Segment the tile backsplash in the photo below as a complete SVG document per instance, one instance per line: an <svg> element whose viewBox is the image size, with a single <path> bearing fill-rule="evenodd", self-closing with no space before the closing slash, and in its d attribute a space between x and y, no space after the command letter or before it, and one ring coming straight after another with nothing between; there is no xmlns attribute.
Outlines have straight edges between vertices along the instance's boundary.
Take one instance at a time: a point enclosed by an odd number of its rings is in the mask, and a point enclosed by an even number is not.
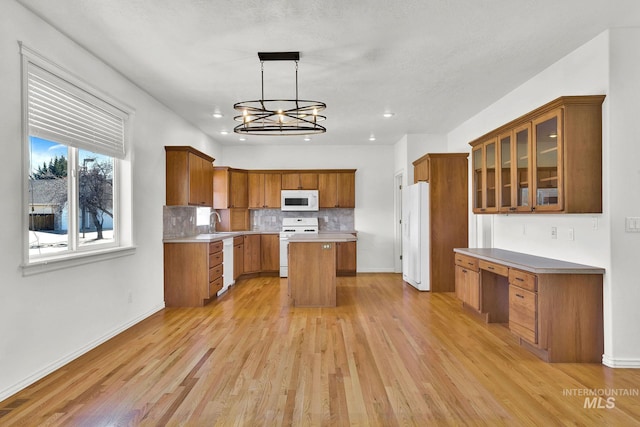
<svg viewBox="0 0 640 427"><path fill-rule="evenodd" d="M197 211L198 207L192 206L163 206L163 238L175 238L191 236L209 232L209 226L205 225L197 226Z"/></svg>
<svg viewBox="0 0 640 427"><path fill-rule="evenodd" d="M280 231L283 218L304 217L318 217L319 231L351 231L355 230L354 214L354 209L321 209L316 212L296 212L282 211L275 209L259 209L250 211L250 225L252 230L259 231Z"/></svg>
<svg viewBox="0 0 640 427"><path fill-rule="evenodd" d="M280 232L282 219L286 217L318 217L319 231L355 231L354 209L337 209L321 209L317 212L285 212L275 209L266 209L250 210L250 226L252 231L267 231ZM208 225L197 226L197 207L189 206L163 206L163 238L175 238L191 236L210 231Z"/></svg>

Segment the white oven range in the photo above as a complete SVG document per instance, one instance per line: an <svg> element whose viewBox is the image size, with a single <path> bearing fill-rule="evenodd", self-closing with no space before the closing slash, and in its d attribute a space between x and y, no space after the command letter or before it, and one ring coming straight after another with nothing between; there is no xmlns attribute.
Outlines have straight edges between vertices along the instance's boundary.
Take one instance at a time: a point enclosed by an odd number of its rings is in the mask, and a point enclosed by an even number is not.
<svg viewBox="0 0 640 427"><path fill-rule="evenodd" d="M318 233L318 220L317 216L312 218L283 218L281 231L279 235L280 239L280 277L288 277L288 239L295 234L301 234Z"/></svg>

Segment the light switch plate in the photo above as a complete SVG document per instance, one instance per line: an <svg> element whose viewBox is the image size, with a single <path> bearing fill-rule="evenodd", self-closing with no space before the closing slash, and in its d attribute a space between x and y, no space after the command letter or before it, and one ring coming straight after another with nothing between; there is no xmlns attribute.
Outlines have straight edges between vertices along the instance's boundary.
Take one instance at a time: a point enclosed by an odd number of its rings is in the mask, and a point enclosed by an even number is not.
<svg viewBox="0 0 640 427"><path fill-rule="evenodd" d="M625 222L625 231L628 232L640 232L640 217L626 217Z"/></svg>

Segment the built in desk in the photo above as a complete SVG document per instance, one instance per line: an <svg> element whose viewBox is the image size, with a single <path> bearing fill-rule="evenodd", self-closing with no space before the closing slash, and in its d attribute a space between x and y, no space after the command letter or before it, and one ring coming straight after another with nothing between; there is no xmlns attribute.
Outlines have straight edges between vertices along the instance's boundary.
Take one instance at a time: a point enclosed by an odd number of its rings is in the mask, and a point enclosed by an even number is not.
<svg viewBox="0 0 640 427"><path fill-rule="evenodd" d="M603 332L603 277L605 269L494 248L455 248L455 269L456 295L467 309L483 317L487 323L504 323L517 336L521 345L547 362L578 362L601 363L604 343Z"/></svg>

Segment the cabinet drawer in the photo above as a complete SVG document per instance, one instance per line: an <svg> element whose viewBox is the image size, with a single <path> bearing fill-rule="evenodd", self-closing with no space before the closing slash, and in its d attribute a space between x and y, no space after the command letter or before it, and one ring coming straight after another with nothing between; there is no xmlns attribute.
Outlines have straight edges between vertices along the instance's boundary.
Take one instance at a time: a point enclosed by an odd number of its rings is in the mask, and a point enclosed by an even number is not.
<svg viewBox="0 0 640 427"><path fill-rule="evenodd" d="M219 278L209 283L209 298L210 298L216 295L218 291L222 289L223 284L223 280L221 276Z"/></svg>
<svg viewBox="0 0 640 427"><path fill-rule="evenodd" d="M223 253L221 252L215 252L217 253L210 254L209 257L209 267L211 268L218 265L222 263L223 259Z"/></svg>
<svg viewBox="0 0 640 427"><path fill-rule="evenodd" d="M209 245L209 253L221 252L223 249L223 242L221 241L217 241L215 242L211 242Z"/></svg>
<svg viewBox="0 0 640 427"><path fill-rule="evenodd" d="M242 236L235 236L234 239L234 246L238 245L242 245L244 242L244 237Z"/></svg>
<svg viewBox="0 0 640 427"><path fill-rule="evenodd" d="M479 269L486 270L492 272L501 276L507 277L509 272L509 268L503 265L498 264L491 262L483 260L479 260Z"/></svg>
<svg viewBox="0 0 640 427"><path fill-rule="evenodd" d="M509 326L512 331L533 343L537 343L537 294L513 285L509 285Z"/></svg>
<svg viewBox="0 0 640 427"><path fill-rule="evenodd" d="M222 263L218 265L209 269L209 282L211 282L221 277L222 277L223 270Z"/></svg>
<svg viewBox="0 0 640 427"><path fill-rule="evenodd" d="M468 256L457 253L455 253L455 264L472 270L474 271L478 271L478 259L473 257Z"/></svg>
<svg viewBox="0 0 640 427"><path fill-rule="evenodd" d="M536 275L519 270L511 268L509 271L509 283L516 286L526 289L533 292L537 291L537 284Z"/></svg>

